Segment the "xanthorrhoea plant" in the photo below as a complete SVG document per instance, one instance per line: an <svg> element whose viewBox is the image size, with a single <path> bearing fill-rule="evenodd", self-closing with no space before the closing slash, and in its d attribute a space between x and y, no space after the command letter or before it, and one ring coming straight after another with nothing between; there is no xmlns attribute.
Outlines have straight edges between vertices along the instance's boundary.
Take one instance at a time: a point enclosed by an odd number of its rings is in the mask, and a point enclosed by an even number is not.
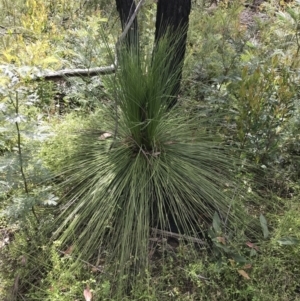
<svg viewBox="0 0 300 301"><path fill-rule="evenodd" d="M67 179L64 184L69 190L61 217L61 223L57 231L63 241L69 243L73 240L82 259L90 260L99 253L100 249L104 251L107 262L111 262L118 272L120 293L124 287L122 280L129 273L139 273L148 267L148 247L151 228L171 229L171 222L179 232L195 236L199 235L201 218L212 216L215 211L225 215L228 213L229 200L224 191L225 186L232 184L231 175L235 162L220 145L216 137L211 137L207 130L201 127L201 120L191 120L179 107L168 111L169 95L177 78L176 73L168 74L168 62L172 61L169 56L175 54L170 47L172 38L164 38L157 46L151 60L124 49L120 55L121 67L108 83L108 88L111 92L111 99L116 102L116 108L105 108L101 113L102 118L94 117L88 130L79 134L76 140L77 147L66 168Z"/></svg>

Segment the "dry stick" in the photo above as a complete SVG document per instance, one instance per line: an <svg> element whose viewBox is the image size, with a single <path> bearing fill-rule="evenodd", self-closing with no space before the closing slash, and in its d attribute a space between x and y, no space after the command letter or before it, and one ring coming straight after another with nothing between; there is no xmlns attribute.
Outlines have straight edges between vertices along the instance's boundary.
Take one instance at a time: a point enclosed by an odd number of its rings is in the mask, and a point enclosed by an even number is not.
<svg viewBox="0 0 300 301"><path fill-rule="evenodd" d="M200 239L193 237L184 235L171 232L155 228L151 228L152 231L156 234L164 235L170 237L178 238L179 239L183 239L200 244L201 245L209 245L206 242Z"/></svg>
<svg viewBox="0 0 300 301"><path fill-rule="evenodd" d="M23 158L21 146L21 137L19 125L18 121L15 121L15 125L17 130L17 136L18 138L17 143L19 159L20 169L21 174L23 181L25 191L28 196L29 193L26 176L25 175L23 167ZM16 92L16 104L15 106L12 99L12 104L14 105L15 109L15 113L18 118L19 114L19 103L18 92Z"/></svg>
<svg viewBox="0 0 300 301"><path fill-rule="evenodd" d="M118 64L117 53L118 48L128 32L135 19L145 0L140 0L136 7L136 8L129 21L126 25L125 28L115 44L115 60L113 64L109 66L91 68L87 69L66 69L58 71L48 73L48 74L36 77L36 79L40 79L49 80L55 81L65 77L91 76L111 74L115 72Z"/></svg>

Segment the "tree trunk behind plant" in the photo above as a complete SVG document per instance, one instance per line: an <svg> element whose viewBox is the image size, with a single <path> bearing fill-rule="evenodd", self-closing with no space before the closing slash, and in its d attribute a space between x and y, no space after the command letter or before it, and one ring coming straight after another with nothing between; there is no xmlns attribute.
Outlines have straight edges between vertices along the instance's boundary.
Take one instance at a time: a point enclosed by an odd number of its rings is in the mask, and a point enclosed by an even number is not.
<svg viewBox="0 0 300 301"><path fill-rule="evenodd" d="M122 27L122 31L123 30L130 19L136 8L135 1L133 0L116 0L116 5L118 13L119 13ZM129 46L138 45L138 24L137 19L136 17L127 35L126 36L126 45Z"/></svg>
<svg viewBox="0 0 300 301"><path fill-rule="evenodd" d="M191 9L191 0L158 0L157 9L156 24L155 39L155 43L158 43L159 39L164 36L167 32L174 35L178 38L176 42L177 46L174 51L174 55L170 55L173 62L170 64L170 68L169 72L171 76L176 69L177 76L177 80L172 92L169 108L173 107L176 103L180 87L180 83L182 76L182 69L183 65L186 46L187 34L189 20L189 16Z"/></svg>
<svg viewBox="0 0 300 301"><path fill-rule="evenodd" d="M187 34L189 20L189 16L191 9L191 0L158 0L157 7L155 38L155 43L157 44L161 38L168 32L172 36L173 33L178 38L176 41L177 47L174 48L174 54L170 55L172 61L169 68L169 73L171 77L176 71L177 80L170 96L170 101L169 108L173 107L176 103L180 87L180 83L182 76L182 70L186 46ZM136 6L134 0L116 0L116 5L121 19L122 29L124 29L131 16L135 10ZM138 24L137 19L135 19L126 38L126 45L131 47L133 46L138 46Z"/></svg>

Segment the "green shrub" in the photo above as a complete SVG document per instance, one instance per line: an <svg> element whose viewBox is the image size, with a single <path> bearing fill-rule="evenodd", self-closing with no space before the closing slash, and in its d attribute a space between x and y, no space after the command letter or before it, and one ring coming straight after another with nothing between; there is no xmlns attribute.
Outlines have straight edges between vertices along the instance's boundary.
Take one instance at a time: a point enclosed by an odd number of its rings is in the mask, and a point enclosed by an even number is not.
<svg viewBox="0 0 300 301"><path fill-rule="evenodd" d="M88 119L79 113L68 113L64 117L60 116L56 116L52 118L51 123L51 135L41 146L39 153L40 158L41 158L46 166L51 170L56 172L60 172L65 163L64 163L71 155L77 147L75 139L77 134L81 133L85 129L87 125ZM99 113L99 117L101 121L101 113Z"/></svg>

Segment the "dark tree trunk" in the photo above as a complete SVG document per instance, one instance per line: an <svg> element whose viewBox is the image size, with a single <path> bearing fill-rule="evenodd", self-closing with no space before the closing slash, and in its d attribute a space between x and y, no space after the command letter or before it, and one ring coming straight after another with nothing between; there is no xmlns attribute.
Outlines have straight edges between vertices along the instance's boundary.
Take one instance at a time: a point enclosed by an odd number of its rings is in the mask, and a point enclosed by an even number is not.
<svg viewBox="0 0 300 301"><path fill-rule="evenodd" d="M189 21L189 16L191 9L191 0L158 0L157 9L156 24L155 39L155 43L168 32L172 36L179 37L175 42L177 47L174 47L174 55L172 55L172 60L169 72L171 76L176 69L177 76L177 80L172 91L169 107L173 107L176 103L180 87L180 83L182 76L182 69L183 65L186 46L187 34L188 27Z"/></svg>
<svg viewBox="0 0 300 301"><path fill-rule="evenodd" d="M130 19L132 15L136 8L135 1L133 0L116 0L116 4L118 13L119 13L122 27L122 31L123 30ZM138 44L138 24L137 19L136 17L127 35L125 40L127 46L137 46Z"/></svg>

